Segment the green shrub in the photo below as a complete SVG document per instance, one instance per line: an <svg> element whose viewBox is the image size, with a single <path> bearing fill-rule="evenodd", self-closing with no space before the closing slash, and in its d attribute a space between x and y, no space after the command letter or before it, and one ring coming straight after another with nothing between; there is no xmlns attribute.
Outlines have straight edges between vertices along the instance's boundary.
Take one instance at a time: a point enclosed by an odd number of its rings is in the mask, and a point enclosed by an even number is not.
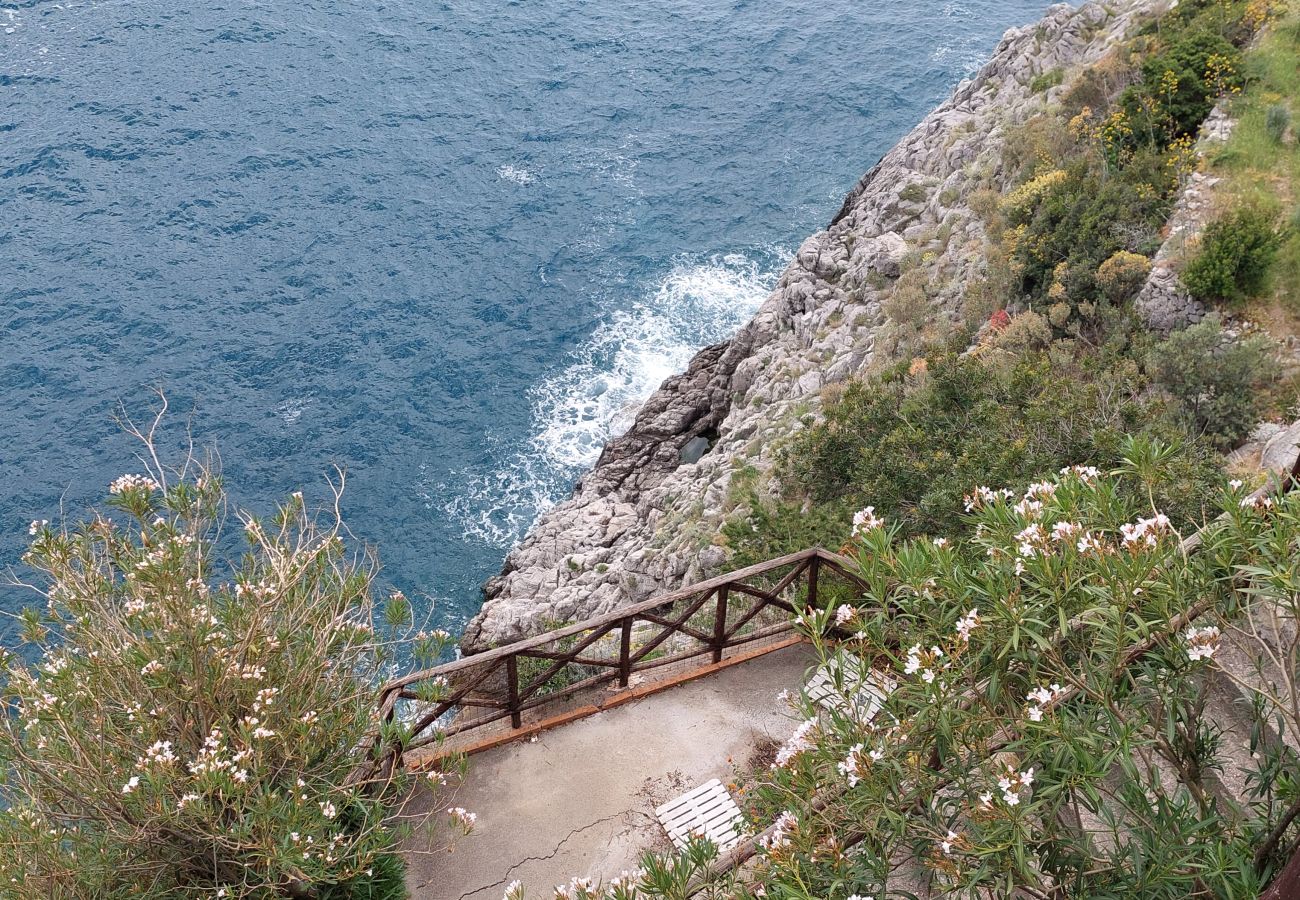
<svg viewBox="0 0 1300 900"><path fill-rule="evenodd" d="M1266 131L1272 141L1279 144L1283 142L1291 121L1290 109L1284 103L1277 103L1270 106L1266 113L1265 125Z"/></svg>
<svg viewBox="0 0 1300 900"><path fill-rule="evenodd" d="M1127 251L1122 249L1110 257L1099 267L1096 276L1097 283L1105 297L1113 304L1118 304L1132 297L1142 286L1151 270L1151 261L1145 256Z"/></svg>
<svg viewBox="0 0 1300 900"><path fill-rule="evenodd" d="M405 880L405 864L401 856L395 853L384 853L376 856L370 870L343 884L323 886L317 900L406 900L410 897Z"/></svg>
<svg viewBox="0 0 1300 900"><path fill-rule="evenodd" d="M1258 294L1263 288L1280 244L1280 239L1273 216L1254 206L1243 206L1212 222L1206 227L1198 250L1182 274L1182 281L1193 296L1204 301L1233 303Z"/></svg>
<svg viewBox="0 0 1300 900"><path fill-rule="evenodd" d="M742 564L819 543L832 546L842 539L854 511L871 504L898 524L903 534L953 535L965 530L960 501L976 484L1019 485L1068 465L1089 464L1107 468L1121 463L1126 434L1149 434L1177 447L1165 470L1169 480L1153 487L1158 498L1181 523L1201 520L1204 498L1217 477L1219 462L1210 448L1181 438L1182 430L1161 417L1162 398L1151 396L1137 367L1119 357L1062 358L1060 353L1032 352L1008 362L1004 357L942 356L930 360L924 373L911 376L903 365L872 380L849 385L842 398L827 409L824 421L800 433L776 470L785 494L775 502L752 499L749 515L728 525L727 535Z"/></svg>
<svg viewBox="0 0 1300 900"><path fill-rule="evenodd" d="M1122 103L1130 119L1139 124L1134 136L1155 135L1159 147L1176 137L1195 134L1213 107L1216 97L1225 90L1240 89L1241 52L1220 33L1206 28L1191 28L1174 36L1164 51L1147 59L1142 66L1143 82L1127 91Z"/></svg>
<svg viewBox="0 0 1300 900"><path fill-rule="evenodd" d="M0 817L0 896L64 898L267 898L316 894L333 898L403 897L392 811L409 794L409 778L361 770L358 751L375 727L375 686L399 646L425 661L439 656L446 634L401 641L410 606L399 593L380 601L373 590L376 561L366 552L349 552L336 513L313 514L295 493L268 520L231 510L218 475L189 459L179 471L160 468L114 481L108 502L113 512L72 527L33 522L27 562L38 574L29 580L43 602L21 616L30 654L8 656L4 701L12 712L0 725L0 761L6 773ZM215 549L242 538L243 557L226 564ZM239 535L222 535L226 520L240 522ZM385 742L403 739L399 728L383 735Z"/></svg>
<svg viewBox="0 0 1300 900"><path fill-rule="evenodd" d="M928 197L928 192L924 185L917 183L910 183L899 192L899 199L911 203L922 203L926 201Z"/></svg>
<svg viewBox="0 0 1300 900"><path fill-rule="evenodd" d="M1261 335L1240 340L1225 333L1217 317L1212 315L1196 325L1174 334L1150 351L1148 363L1156 382L1174 397L1189 426L1221 448L1230 448L1240 442L1258 423L1265 408L1266 394L1262 388L1276 378L1279 372L1271 341Z"/></svg>
<svg viewBox="0 0 1300 900"><path fill-rule="evenodd" d="M1013 239L1013 252L1020 266L1022 290L1035 297L1045 297L1056 278L1057 267L1064 261L1071 274L1069 299L1077 303L1102 299L1093 274L1120 250L1146 254L1154 252L1158 229L1163 225L1171 205L1165 156L1149 153L1135 157L1123 170L1104 177L1084 161L1076 162L1047 189L1012 207L1011 223L1020 226ZM1149 235L1143 245L1130 246L1129 236L1133 234Z"/></svg>
<svg viewBox="0 0 1300 900"><path fill-rule="evenodd" d="M1040 93L1062 84L1064 79L1064 70L1059 67L1040 74L1032 79L1030 86L1031 93Z"/></svg>
<svg viewBox="0 0 1300 900"><path fill-rule="evenodd" d="M1052 340L1052 328L1049 319L1029 310L1012 317L1005 327L991 331L985 341L985 347L996 350L1003 350L1016 355L1046 349Z"/></svg>
<svg viewBox="0 0 1300 900"><path fill-rule="evenodd" d="M904 272L884 298L881 305L882 311L891 321L901 325L918 328L925 323L930 313L929 302L929 278L926 269L916 268Z"/></svg>

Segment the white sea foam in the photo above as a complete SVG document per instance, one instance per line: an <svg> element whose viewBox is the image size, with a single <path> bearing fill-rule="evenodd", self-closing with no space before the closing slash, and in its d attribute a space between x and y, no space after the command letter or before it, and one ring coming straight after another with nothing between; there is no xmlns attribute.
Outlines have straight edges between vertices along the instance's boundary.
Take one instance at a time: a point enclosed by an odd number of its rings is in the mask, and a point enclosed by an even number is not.
<svg viewBox="0 0 1300 900"><path fill-rule="evenodd" d="M989 51L982 36L977 34L967 34L955 42L941 45L931 52L930 60L951 70L952 74L959 77L971 75L981 67L989 58ZM950 0L939 12L940 18L952 23L957 30L974 15L974 11L967 5L957 0Z"/></svg>
<svg viewBox="0 0 1300 900"><path fill-rule="evenodd" d="M277 405L276 411L286 426L293 426L298 422L306 408L313 402L311 398L291 398Z"/></svg>
<svg viewBox="0 0 1300 900"><path fill-rule="evenodd" d="M526 447L493 447L492 457L498 462L490 472L459 471L455 484L442 483L425 497L430 507L439 506L463 527L466 537L507 548L519 540L540 514L568 493L573 480L595 461L606 441L629 428L641 403L668 377L684 369L699 347L727 337L752 316L774 284L780 268L772 265L774 254L735 254L703 260L682 258L643 300L613 312L561 369L532 389L533 434Z"/></svg>
<svg viewBox="0 0 1300 900"><path fill-rule="evenodd" d="M699 347L730 335L753 314L772 286L776 273L761 271L759 264L744 254L730 254L704 262L679 260L650 297L608 317L566 367L537 386L533 391L535 433L531 449L555 468L570 474L594 464L606 440L627 431L641 402L668 377L684 369Z"/></svg>
<svg viewBox="0 0 1300 900"><path fill-rule="evenodd" d="M537 181L537 175L525 168L516 166L512 164L506 164L497 168L496 173L500 179L510 181L521 186L531 184Z"/></svg>

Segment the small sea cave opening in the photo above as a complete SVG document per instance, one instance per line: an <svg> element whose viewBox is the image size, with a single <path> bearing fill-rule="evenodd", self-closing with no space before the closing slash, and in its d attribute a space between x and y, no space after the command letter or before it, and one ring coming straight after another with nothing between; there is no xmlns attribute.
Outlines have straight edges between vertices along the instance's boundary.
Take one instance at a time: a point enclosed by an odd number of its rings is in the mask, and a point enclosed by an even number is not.
<svg viewBox="0 0 1300 900"><path fill-rule="evenodd" d="M683 465L696 463L711 449L718 439L718 430L711 428L685 442L680 451L680 461Z"/></svg>

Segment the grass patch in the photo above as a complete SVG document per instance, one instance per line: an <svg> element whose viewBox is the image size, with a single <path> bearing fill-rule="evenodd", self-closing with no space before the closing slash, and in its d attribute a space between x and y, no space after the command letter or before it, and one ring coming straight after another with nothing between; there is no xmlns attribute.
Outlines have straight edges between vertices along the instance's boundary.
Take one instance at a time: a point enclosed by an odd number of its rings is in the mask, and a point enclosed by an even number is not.
<svg viewBox="0 0 1300 900"><path fill-rule="evenodd" d="M1035 77L1030 84L1030 90L1034 93L1041 93L1058 86L1062 84L1064 79L1064 69L1058 67Z"/></svg>
<svg viewBox="0 0 1300 900"><path fill-rule="evenodd" d="M1248 204L1275 214L1283 229L1282 241L1263 288L1246 309L1247 315L1267 324L1275 335L1300 333L1300 148L1296 124L1300 114L1300 12L1293 1L1245 58L1246 86L1230 108L1237 123L1229 142L1209 160L1212 172L1224 179L1219 191L1224 206Z"/></svg>

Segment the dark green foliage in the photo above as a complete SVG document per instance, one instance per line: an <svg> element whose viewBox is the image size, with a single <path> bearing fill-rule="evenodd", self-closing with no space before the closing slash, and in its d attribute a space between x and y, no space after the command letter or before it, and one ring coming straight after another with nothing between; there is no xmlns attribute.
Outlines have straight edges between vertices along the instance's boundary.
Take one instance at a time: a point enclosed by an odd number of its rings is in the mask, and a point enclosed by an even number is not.
<svg viewBox="0 0 1300 900"><path fill-rule="evenodd" d="M1242 47L1252 38L1259 21L1248 12L1254 0L1182 0L1162 22L1160 30L1167 35L1173 35L1207 31L1219 34L1236 47Z"/></svg>
<svg viewBox="0 0 1300 900"><path fill-rule="evenodd" d="M1133 122L1138 124L1134 137L1140 140L1152 140L1161 147L1176 137L1195 134L1221 92L1241 87L1241 52L1219 32L1205 27L1192 26L1171 38L1165 50L1148 58L1142 65L1143 81L1125 92L1121 105Z"/></svg>
<svg viewBox="0 0 1300 900"><path fill-rule="evenodd" d="M1196 298L1211 302L1236 302L1259 293L1263 288L1280 243L1273 217L1259 208L1247 206L1237 209L1208 225L1202 238L1200 249L1182 274L1183 283Z"/></svg>
<svg viewBox="0 0 1300 900"><path fill-rule="evenodd" d="M322 886L319 892L319 900L408 900L409 896L405 881L405 865L400 855L392 853L377 856L369 874L360 876L342 884Z"/></svg>
<svg viewBox="0 0 1300 900"><path fill-rule="evenodd" d="M1164 174L1164 157L1149 152L1136 158L1124 169L1105 178L1081 161L1067 170L1068 179L1044 195L1038 204L1020 221L1011 222L1025 225L1025 231L1017 241L1016 258L1023 264L1022 289L1031 296L1043 296L1052 283L1057 264L1067 263L1071 272L1069 300L1091 302L1104 299L1093 278L1098 267L1120 249L1146 254L1154 252L1155 236L1170 211L1169 180ZM1145 235L1137 245L1130 239L1133 234Z"/></svg>
<svg viewBox="0 0 1300 900"><path fill-rule="evenodd" d="M908 185L900 191L899 198L904 201L914 203L920 203L925 202L928 198L928 193L925 187L918 183L913 183Z"/></svg>
<svg viewBox="0 0 1300 900"><path fill-rule="evenodd" d="M1180 429L1161 420L1159 399L1151 395L1136 365L1116 357L1075 359L1039 352L1012 361L946 356L931 360L926 374L918 380L899 368L875 380L851 385L841 400L828 409L825 421L805 430L788 451L779 473L788 495L774 504L755 503L750 519L730 525L728 535L741 563L818 543L835 547L847 537L853 511L872 504L905 534L957 535L964 529L963 498L978 485L1019 487L1070 464L1091 464L1106 469L1121 463L1126 434L1144 434L1177 446L1156 489L1157 503L1181 524L1203 519L1203 500L1218 477L1218 463L1208 447L1180 439Z"/></svg>
<svg viewBox="0 0 1300 900"><path fill-rule="evenodd" d="M1156 381L1178 401L1179 411L1189 426L1221 448L1230 448L1242 440L1261 417L1267 405L1267 395L1262 388L1278 376L1278 366L1273 357L1271 341L1263 337L1240 339L1225 334L1217 318L1212 316L1197 325L1172 335L1149 353L1149 366Z"/></svg>

